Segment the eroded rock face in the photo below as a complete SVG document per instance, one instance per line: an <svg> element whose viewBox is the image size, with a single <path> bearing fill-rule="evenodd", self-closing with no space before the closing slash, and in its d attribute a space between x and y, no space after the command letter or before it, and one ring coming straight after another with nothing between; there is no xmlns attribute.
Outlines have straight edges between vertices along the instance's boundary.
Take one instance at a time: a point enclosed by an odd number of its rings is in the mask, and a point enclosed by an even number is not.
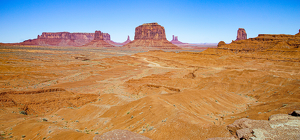
<svg viewBox="0 0 300 140"><path fill-rule="evenodd" d="M109 140L107 139L116 140L151 140L151 139L142 135L138 134L135 133L127 130L123 130L117 129L116 130L110 131L105 133L101 135L97 135L92 139L95 140Z"/></svg>
<svg viewBox="0 0 300 140"><path fill-rule="evenodd" d="M219 46L218 49L229 50L236 53L241 52L254 52L265 51L269 49L295 49L300 47L300 36L298 35L275 34L274 34L259 34L258 37L246 39L244 40L233 41L232 43Z"/></svg>
<svg viewBox="0 0 300 140"><path fill-rule="evenodd" d="M103 33L103 40L111 40L110 35L111 34L105 33Z"/></svg>
<svg viewBox="0 0 300 140"><path fill-rule="evenodd" d="M173 44L177 45L188 44L186 43L182 43L182 42L178 40L178 36L174 36L173 34L173 38L170 42Z"/></svg>
<svg viewBox="0 0 300 140"><path fill-rule="evenodd" d="M93 40L90 42L82 46L85 47L116 47L108 43L103 39L105 38L106 40L109 36L109 41L110 39L110 35L107 33L103 33L100 31L95 31L95 35L94 40Z"/></svg>
<svg viewBox="0 0 300 140"><path fill-rule="evenodd" d="M247 39L247 34L244 28L239 28L237 32L237 37L236 41L240 40L244 40Z"/></svg>
<svg viewBox="0 0 300 140"><path fill-rule="evenodd" d="M165 30L163 26L161 26L157 23L146 23L142 25L141 25L137 27L136 27L135 31L135 35L134 39L136 40L141 39L151 39L155 40L166 39Z"/></svg>
<svg viewBox="0 0 300 140"><path fill-rule="evenodd" d="M138 47L148 49L152 48L161 49L181 49L167 40L166 41L165 28L157 23L145 23L145 24L138 26L135 30L135 34L134 41L132 41L123 47L127 47L129 48L134 47Z"/></svg>
<svg viewBox="0 0 300 140"><path fill-rule="evenodd" d="M104 34L100 31L95 31L95 35L94 40L104 40L103 35Z"/></svg>
<svg viewBox="0 0 300 140"><path fill-rule="evenodd" d="M60 32L55 32L51 33L47 32L43 32L42 35L38 35L37 38L38 39L32 39L26 40L23 42L17 44L26 45L33 45L50 46L80 46L85 44L93 40L94 38L94 33L78 33Z"/></svg>
<svg viewBox="0 0 300 140"><path fill-rule="evenodd" d="M121 43L115 42L111 40L110 39L110 35L108 40L108 38L107 37L106 41L104 36L104 40L108 43L115 46L122 46L128 44L130 42L131 42L129 35L127 39L125 42ZM109 35L109 34L108 33L108 35Z"/></svg>
<svg viewBox="0 0 300 140"><path fill-rule="evenodd" d="M253 120L245 118L240 119L235 121L234 123L227 126L228 129L232 135L239 139L247 139L245 140L252 139L299 139L300 137L299 128L300 130L300 117L291 116L286 114L276 114L269 117L269 121L263 120Z"/></svg>

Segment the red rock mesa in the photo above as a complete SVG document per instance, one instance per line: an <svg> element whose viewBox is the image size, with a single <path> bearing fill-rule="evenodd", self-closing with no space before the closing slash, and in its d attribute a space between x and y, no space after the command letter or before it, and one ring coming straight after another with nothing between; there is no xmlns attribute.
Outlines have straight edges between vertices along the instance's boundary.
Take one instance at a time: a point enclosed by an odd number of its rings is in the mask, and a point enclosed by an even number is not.
<svg viewBox="0 0 300 140"><path fill-rule="evenodd" d="M24 45L33 45L50 46L80 46L85 44L93 40L94 38L94 33L78 33L60 32L52 32L54 33L47 32L43 32L42 35L38 35L37 38L38 39L32 39L26 40L23 42L17 44Z"/></svg>
<svg viewBox="0 0 300 140"><path fill-rule="evenodd" d="M123 46L126 47L130 47L128 48L135 47L155 48L160 49L180 49L180 48L170 42L166 39L165 31L164 27L160 25L157 23L147 23L136 27L135 31L135 35L134 40Z"/></svg>
<svg viewBox="0 0 300 140"><path fill-rule="evenodd" d="M93 40L90 42L82 46L85 47L116 47L106 42L104 39L109 39L110 41L110 35L107 33L103 33L100 31L95 31L95 35L94 40Z"/></svg>

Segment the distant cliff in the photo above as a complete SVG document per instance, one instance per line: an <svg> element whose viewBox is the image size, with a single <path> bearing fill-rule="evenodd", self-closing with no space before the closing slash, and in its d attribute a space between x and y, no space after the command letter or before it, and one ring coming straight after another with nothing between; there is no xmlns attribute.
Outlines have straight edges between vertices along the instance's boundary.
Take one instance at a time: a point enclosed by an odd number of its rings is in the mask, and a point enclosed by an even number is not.
<svg viewBox="0 0 300 140"><path fill-rule="evenodd" d="M110 37L108 33L103 33L100 31L95 31L94 40L93 40L90 42L82 46L83 47L116 47L106 42L104 39L108 39L108 36L110 40Z"/></svg>
<svg viewBox="0 0 300 140"><path fill-rule="evenodd" d="M12 44L21 45L30 45L49 46L82 46L89 43L90 42L96 38L96 40L98 39L103 40L108 43L115 46L122 46L130 42L129 35L128 38L125 42L121 43L119 43L115 42L110 39L110 34L106 33L102 33L97 35L99 36L95 36L95 33L80 33L60 32L43 32L42 35L38 35L37 38L38 39L30 39L20 43L14 43Z"/></svg>
<svg viewBox="0 0 300 140"><path fill-rule="evenodd" d="M178 40L178 36L174 36L173 34L173 38L170 42L173 44L178 45L182 45L187 44L189 43L184 43Z"/></svg>
<svg viewBox="0 0 300 140"><path fill-rule="evenodd" d="M85 44L93 40L94 38L94 33L78 33L60 32L43 32L42 35L38 35L37 38L38 39L32 39L26 40L23 42L17 44L24 45L32 45L51 46L80 46Z"/></svg>

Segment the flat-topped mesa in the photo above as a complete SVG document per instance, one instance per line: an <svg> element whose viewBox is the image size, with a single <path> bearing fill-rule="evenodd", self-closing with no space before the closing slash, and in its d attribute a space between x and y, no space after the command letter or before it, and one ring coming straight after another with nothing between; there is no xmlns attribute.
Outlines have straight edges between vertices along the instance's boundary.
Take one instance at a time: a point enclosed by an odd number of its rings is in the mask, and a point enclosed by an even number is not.
<svg viewBox="0 0 300 140"><path fill-rule="evenodd" d="M79 33L61 32L43 32L42 35L38 35L37 38L38 39L33 39L25 40L24 42L18 43L16 44L27 45L32 45L51 46L80 46L85 44L89 42L94 39L94 33Z"/></svg>
<svg viewBox="0 0 300 140"><path fill-rule="evenodd" d="M62 32L43 32L42 35L38 35L37 39L69 39L73 40L80 39L86 39L93 40L94 38L94 33L78 33Z"/></svg>
<svg viewBox="0 0 300 140"><path fill-rule="evenodd" d="M236 41L240 40L244 40L247 39L247 34L244 28L239 28L237 32L237 37Z"/></svg>
<svg viewBox="0 0 300 140"><path fill-rule="evenodd" d="M146 23L144 24L139 26L135 28L135 35L134 40L127 44L122 47L127 47L132 48L137 47L147 49L180 49L180 48L170 42L166 39L165 28L157 23Z"/></svg>
<svg viewBox="0 0 300 140"><path fill-rule="evenodd" d="M107 33L103 33L100 31L95 31L94 40L93 40L90 42L82 46L85 47L116 47L106 42L104 39L108 39L108 37L110 41L110 35Z"/></svg>

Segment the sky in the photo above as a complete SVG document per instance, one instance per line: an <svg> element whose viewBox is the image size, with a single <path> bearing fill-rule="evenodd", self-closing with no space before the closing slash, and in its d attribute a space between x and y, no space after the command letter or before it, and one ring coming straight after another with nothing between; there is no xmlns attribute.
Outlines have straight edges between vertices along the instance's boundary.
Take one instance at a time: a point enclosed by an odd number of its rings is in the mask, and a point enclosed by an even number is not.
<svg viewBox="0 0 300 140"><path fill-rule="evenodd" d="M300 26L300 0L146 0L48 0L0 0L0 42L5 43L12 43L21 42L28 39L34 39L43 32L82 32L93 33L97 30L110 34L112 40L116 42L124 42L129 34L132 41L136 27L145 23L149 23L156 22L165 28L166 36L168 40L172 40L172 35L178 36L179 41L187 43L217 43L222 40L228 43L236 39L238 28L245 28L249 39L255 37L259 34L295 34L299 32Z"/></svg>

